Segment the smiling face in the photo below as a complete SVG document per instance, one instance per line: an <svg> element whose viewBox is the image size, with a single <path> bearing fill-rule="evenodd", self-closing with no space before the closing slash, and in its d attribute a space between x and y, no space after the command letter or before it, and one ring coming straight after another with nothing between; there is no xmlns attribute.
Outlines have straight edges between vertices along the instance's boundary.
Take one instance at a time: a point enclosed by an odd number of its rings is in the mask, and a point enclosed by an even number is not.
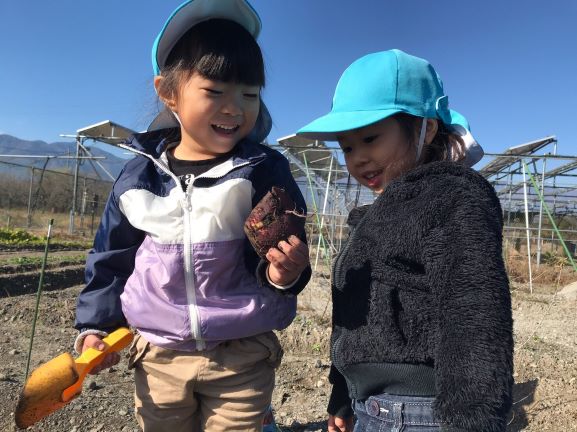
<svg viewBox="0 0 577 432"><path fill-rule="evenodd" d="M251 34L240 25L232 21L221 19L211 19L195 25L184 34L171 51L160 74L153 79L157 93L166 107L178 115L181 123L181 143L176 148L174 153L177 158L192 160L209 159L228 152L243 138L249 134L255 125L260 107L260 92L265 83L264 65L260 48Z"/></svg>
<svg viewBox="0 0 577 432"><path fill-rule="evenodd" d="M260 107L260 87L235 83L227 83L208 79L195 72L187 81L180 86L178 93L175 97L164 100L165 104L178 115L181 123L181 141L175 150L175 157L188 160L198 160L212 158L231 151L240 140L248 135L255 125Z"/></svg>
<svg viewBox="0 0 577 432"><path fill-rule="evenodd" d="M416 153L414 148L398 123L392 116L381 121L362 128L344 132L338 135L338 142L344 153L347 168L350 174L361 184L380 194L391 181L403 174L415 165L415 157Z"/></svg>

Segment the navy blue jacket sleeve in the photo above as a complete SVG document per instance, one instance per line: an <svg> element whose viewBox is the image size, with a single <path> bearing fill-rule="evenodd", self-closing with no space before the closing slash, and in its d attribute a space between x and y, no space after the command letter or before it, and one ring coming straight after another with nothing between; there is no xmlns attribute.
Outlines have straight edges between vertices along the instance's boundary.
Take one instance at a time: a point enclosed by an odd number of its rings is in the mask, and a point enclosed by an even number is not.
<svg viewBox="0 0 577 432"><path fill-rule="evenodd" d="M281 187L287 191L297 206L297 211L301 211L306 214L307 210L306 203L302 194L291 173L288 160L282 155L278 154L267 181L263 182L263 186L254 197L253 207L273 186ZM302 291L308 283L311 277L312 271L310 265L302 272L297 282L290 288L286 290L279 290L268 284L265 273L268 265L268 261L261 259L258 263L256 270L257 279L261 285L266 285L281 293L296 295ZM304 229L299 238L307 243L306 233Z"/></svg>
<svg viewBox="0 0 577 432"><path fill-rule="evenodd" d="M124 285L134 269L134 261L136 253L144 238L144 232L136 229L130 224L120 209L113 189L109 197L95 238L93 247L89 253L87 259L85 277L86 286L78 297L75 328L79 330L86 329L95 329L107 331L126 325L126 320L123 314L120 301L120 296L124 289Z"/></svg>

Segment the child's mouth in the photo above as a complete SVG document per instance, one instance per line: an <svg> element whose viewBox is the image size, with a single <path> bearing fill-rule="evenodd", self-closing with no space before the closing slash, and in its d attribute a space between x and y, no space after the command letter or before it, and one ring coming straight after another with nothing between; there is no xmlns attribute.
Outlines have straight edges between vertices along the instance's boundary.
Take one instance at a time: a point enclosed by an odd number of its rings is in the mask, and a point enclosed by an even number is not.
<svg viewBox="0 0 577 432"><path fill-rule="evenodd" d="M235 133L240 127L239 125L220 125L215 124L211 125L214 131L220 134L227 135L231 135Z"/></svg>
<svg viewBox="0 0 577 432"><path fill-rule="evenodd" d="M371 188L375 188L381 185L381 175L383 172L382 168L381 170L373 171L364 174L363 177L367 182L367 185Z"/></svg>

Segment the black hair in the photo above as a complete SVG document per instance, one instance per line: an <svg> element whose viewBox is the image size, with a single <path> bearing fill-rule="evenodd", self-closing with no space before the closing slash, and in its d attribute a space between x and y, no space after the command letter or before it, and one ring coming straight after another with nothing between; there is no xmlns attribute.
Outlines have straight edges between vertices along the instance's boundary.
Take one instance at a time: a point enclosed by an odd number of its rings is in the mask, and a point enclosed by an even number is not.
<svg viewBox="0 0 577 432"><path fill-rule="evenodd" d="M232 82L249 85L264 87L265 81L264 61L260 47L254 38L245 28L233 21L222 19L210 19L194 26L184 34L171 51L160 74L164 77L159 93L172 94L178 90L180 84L195 72L208 79L225 82Z"/></svg>
<svg viewBox="0 0 577 432"><path fill-rule="evenodd" d="M451 132L447 126L440 120L437 120L438 126L437 132L431 143L423 146L421 157L419 163L424 164L435 161L450 160L460 160L464 159L464 144L461 138L457 135ZM420 127L423 118L404 113L400 113L393 116L400 126L403 133L409 142L416 145L418 139L418 135L417 131Z"/></svg>

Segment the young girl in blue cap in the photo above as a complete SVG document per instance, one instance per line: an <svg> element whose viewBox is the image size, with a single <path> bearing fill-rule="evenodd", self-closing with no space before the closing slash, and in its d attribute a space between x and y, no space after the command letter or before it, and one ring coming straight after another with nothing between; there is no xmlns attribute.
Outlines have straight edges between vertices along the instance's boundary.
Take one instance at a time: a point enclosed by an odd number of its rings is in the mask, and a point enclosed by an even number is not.
<svg viewBox="0 0 577 432"><path fill-rule="evenodd" d="M274 371L281 361L282 350L272 330L286 328L296 314L296 295L304 288L311 275L304 232L280 242L261 261L243 233L244 222L255 205L274 185L286 190L298 207L306 211L304 200L290 172L288 161L279 153L259 143L270 133L271 120L259 94L265 82L262 54L255 39L260 31L260 18L245 0L195 0L185 2L172 13L153 46L154 85L176 127L162 129L156 121L154 131L134 135L123 147L137 155L125 167L113 186L87 263L86 286L78 300L76 327L81 332L76 342L77 351L103 347L102 337L119 326L131 325L138 331L130 351L129 367L135 370L137 421L145 432L166 431L261 431L274 386ZM110 355L97 371L117 363L119 355Z"/></svg>
<svg viewBox="0 0 577 432"><path fill-rule="evenodd" d="M351 431L353 426L351 403L357 418L355 431L412 431L490 432L505 431L507 414L511 406L513 351L511 302L507 276L502 258L502 221L500 203L491 185L470 167L480 159L482 151L473 138L465 118L448 108L448 100L439 77L429 62L397 50L368 54L356 61L344 72L336 88L331 112L301 129L298 134L314 139L339 141L350 173L357 181L379 194L373 204L353 210L348 219L351 231L347 244L336 258L332 274L333 324L330 380L333 386L329 404L329 431Z"/></svg>

